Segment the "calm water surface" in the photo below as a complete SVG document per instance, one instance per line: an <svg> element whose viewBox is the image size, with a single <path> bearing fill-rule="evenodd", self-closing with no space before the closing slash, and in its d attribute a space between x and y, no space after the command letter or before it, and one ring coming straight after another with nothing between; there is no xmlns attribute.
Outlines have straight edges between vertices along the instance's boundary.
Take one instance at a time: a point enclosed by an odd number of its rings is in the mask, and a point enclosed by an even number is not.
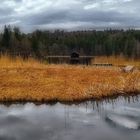
<svg viewBox="0 0 140 140"><path fill-rule="evenodd" d="M77 105L65 105L58 103L54 105L37 105L30 103L23 105L19 104L7 106L3 105L0 105L0 140L140 140L140 105L139 96L135 97L126 98L120 97L113 100L107 100L100 102L96 102L92 101L84 103Z"/></svg>

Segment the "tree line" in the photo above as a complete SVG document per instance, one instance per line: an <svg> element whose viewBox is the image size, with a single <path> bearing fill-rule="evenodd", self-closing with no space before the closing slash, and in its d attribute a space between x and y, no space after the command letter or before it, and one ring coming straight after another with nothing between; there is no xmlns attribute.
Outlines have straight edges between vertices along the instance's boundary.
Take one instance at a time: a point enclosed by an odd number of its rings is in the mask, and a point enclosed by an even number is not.
<svg viewBox="0 0 140 140"><path fill-rule="evenodd" d="M91 30L83 31L73 31L69 32L60 30L51 31L47 31L37 30L31 33L26 33L21 32L19 28L17 27L12 28L11 26L5 26L4 29L0 35L0 53L3 54L8 54L12 56L16 56L18 55L24 58L27 58L31 56L40 59L42 59L49 55L70 55L73 51L77 51L81 55L85 55L90 56L88 55L97 56L114 56L123 55L124 57L133 58L140 58L140 31L138 30L116 30L110 29L102 31Z"/></svg>

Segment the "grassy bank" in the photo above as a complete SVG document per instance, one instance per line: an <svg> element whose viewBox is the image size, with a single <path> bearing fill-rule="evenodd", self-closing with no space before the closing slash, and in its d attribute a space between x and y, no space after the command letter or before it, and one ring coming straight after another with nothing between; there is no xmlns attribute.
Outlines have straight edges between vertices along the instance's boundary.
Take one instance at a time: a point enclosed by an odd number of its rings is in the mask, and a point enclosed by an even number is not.
<svg viewBox="0 0 140 140"><path fill-rule="evenodd" d="M98 68L90 66L89 67L81 66L56 65L45 65L38 62L32 59L25 61L19 58L12 60L7 57L2 57L0 60L0 101L40 101L79 101L89 99L99 99L110 96L119 95L127 95L135 93L140 93L140 72L138 71L131 73L122 73L118 67L103 68L105 67Z"/></svg>

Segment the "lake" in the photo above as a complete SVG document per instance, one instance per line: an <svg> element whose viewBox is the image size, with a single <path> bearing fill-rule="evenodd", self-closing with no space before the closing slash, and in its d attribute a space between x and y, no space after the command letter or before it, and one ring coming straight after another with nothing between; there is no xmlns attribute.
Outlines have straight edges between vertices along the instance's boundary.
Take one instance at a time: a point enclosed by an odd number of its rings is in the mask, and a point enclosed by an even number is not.
<svg viewBox="0 0 140 140"><path fill-rule="evenodd" d="M57 103L54 105L44 104L40 105L36 105L32 103L22 104L3 105L2 103L0 106L0 140L106 140L140 140L140 96L136 96L134 97L120 97L116 99L107 99L103 101L90 101L79 104L68 105Z"/></svg>

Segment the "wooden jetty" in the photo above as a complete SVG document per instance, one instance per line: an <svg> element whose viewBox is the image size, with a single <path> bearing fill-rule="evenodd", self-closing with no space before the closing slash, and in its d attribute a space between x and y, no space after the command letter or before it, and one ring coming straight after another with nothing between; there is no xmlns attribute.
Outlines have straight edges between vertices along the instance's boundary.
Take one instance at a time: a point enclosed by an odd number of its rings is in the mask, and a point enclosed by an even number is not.
<svg viewBox="0 0 140 140"><path fill-rule="evenodd" d="M91 65L92 64L92 60L96 57L92 56L81 56L77 53L73 52L75 53L73 53L69 56L46 56L45 58L47 59L48 63L53 64L76 64Z"/></svg>
<svg viewBox="0 0 140 140"><path fill-rule="evenodd" d="M78 58L72 58L69 56L47 56L44 58L46 58L49 64L80 64L87 65L91 65L91 63L94 58L94 56L81 56Z"/></svg>

